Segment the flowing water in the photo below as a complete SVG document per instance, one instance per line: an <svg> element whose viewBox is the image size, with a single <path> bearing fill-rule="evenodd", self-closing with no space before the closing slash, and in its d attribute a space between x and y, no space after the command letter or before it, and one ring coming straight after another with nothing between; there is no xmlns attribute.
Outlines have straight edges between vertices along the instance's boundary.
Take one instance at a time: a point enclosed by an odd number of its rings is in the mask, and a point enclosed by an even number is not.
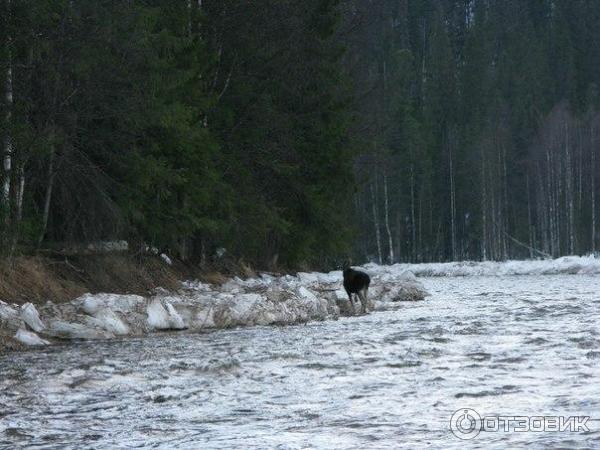
<svg viewBox="0 0 600 450"><path fill-rule="evenodd" d="M423 283L433 296L421 302L395 304L391 310L377 311L369 315L295 326L222 330L204 334L169 333L118 341L71 344L0 356L0 448L233 448L441 448L506 448L531 443L531 448L600 447L600 413L600 297L596 277L584 275L422 278ZM591 416L587 432L482 432L469 442L458 439L449 431L450 417L459 408L472 408L483 416Z"/></svg>

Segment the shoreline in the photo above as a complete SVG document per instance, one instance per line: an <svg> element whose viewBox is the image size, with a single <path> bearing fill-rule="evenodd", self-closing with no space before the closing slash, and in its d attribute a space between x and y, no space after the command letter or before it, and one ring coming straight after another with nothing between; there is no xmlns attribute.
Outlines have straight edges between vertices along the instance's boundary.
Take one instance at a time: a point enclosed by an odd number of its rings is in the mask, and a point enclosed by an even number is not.
<svg viewBox="0 0 600 450"><path fill-rule="evenodd" d="M182 282L176 291L157 287L148 295L103 293L87 293L67 302L24 303L20 305L0 302L0 351L13 350L50 345L56 342L120 338L130 336L142 336L165 330L199 332L207 330L260 325L288 325L352 315L346 294L341 285L342 276L340 271L325 273L315 272L276 276L265 274L244 280L238 277L233 277L220 284L191 281ZM403 271L392 276L382 271L366 269L374 278L370 294L370 310L386 309L390 302L423 300L428 294L412 273Z"/></svg>
<svg viewBox="0 0 600 450"><path fill-rule="evenodd" d="M149 263L141 263L132 271L131 265L126 273L145 272L147 283L127 283L139 289L137 293L121 289L121 293L82 292L84 284L78 286L79 294L68 299L49 297L44 302L34 297L29 301L0 301L0 350L20 350L30 346L47 345L54 342L112 338L126 336L141 336L164 330L188 330L192 332L205 330L258 325L294 324L351 315L347 297L341 285L342 275L339 270L327 273L313 272L299 272L295 275L282 275L266 272L243 279L237 276L227 277L217 272L204 272L202 280L181 282L176 276L186 273L183 268L175 268L156 257ZM423 300L428 294L417 277L471 277L537 275L581 275L594 276L600 273L600 258L589 256L568 256L555 259L496 262L464 262L380 265L368 264L361 267L373 277L369 294L371 310L387 309L391 302ZM165 279L170 282L161 287L158 283ZM123 267L122 261L113 268ZM149 276L161 272L155 279ZM103 269L103 277L110 271ZM50 279L49 283L56 283L57 279ZM32 288L23 284L25 290Z"/></svg>

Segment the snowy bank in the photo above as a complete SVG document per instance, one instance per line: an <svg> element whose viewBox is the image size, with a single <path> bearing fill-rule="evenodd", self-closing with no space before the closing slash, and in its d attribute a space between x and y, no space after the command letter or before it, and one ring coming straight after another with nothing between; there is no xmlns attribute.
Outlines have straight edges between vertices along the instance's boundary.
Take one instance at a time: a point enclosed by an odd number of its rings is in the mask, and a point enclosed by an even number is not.
<svg viewBox="0 0 600 450"><path fill-rule="evenodd" d="M195 281L184 282L178 293L159 289L151 296L108 294L86 294L68 303L56 304L49 302L37 307L30 303L20 306L0 302L0 349L4 345L10 347L45 345L52 341L64 339L108 339L120 336L139 335L162 330L199 330L242 326L303 323L312 320L322 320L350 314L351 309L341 282L343 273L336 271L328 273L302 273L277 277L270 275L245 280L234 278L221 285L207 284ZM413 274L404 270L387 271L378 266L367 270L372 277L370 296L370 309L385 309L391 302L421 300L428 294Z"/></svg>
<svg viewBox="0 0 600 450"><path fill-rule="evenodd" d="M367 271L377 271L384 280L387 275L394 277L406 271L411 271L416 277L457 277L480 276L539 275L580 274L600 274L600 258L592 256L567 256L555 259L531 260L510 260L501 262L491 261L473 261L438 263L406 264L397 264L389 266L381 266L374 264L368 264L364 266Z"/></svg>

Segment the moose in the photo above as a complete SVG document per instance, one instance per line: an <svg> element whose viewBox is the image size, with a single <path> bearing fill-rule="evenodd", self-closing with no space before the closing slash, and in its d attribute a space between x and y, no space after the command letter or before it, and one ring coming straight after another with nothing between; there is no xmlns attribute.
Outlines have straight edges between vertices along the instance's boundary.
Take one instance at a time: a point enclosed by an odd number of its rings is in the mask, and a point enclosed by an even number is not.
<svg viewBox="0 0 600 450"><path fill-rule="evenodd" d="M352 312L354 313L354 305L352 297L352 294L356 294L360 300L362 307L363 313L367 313L367 293L370 283L370 278L368 274L362 271L352 269L348 263L345 263L343 269L343 285L349 298Z"/></svg>

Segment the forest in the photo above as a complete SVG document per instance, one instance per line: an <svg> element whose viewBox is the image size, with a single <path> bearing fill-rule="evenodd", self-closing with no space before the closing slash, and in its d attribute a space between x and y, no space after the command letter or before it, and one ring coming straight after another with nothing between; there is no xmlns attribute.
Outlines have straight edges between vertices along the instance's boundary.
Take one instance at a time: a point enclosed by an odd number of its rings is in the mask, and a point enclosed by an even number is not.
<svg viewBox="0 0 600 450"><path fill-rule="evenodd" d="M101 0L2 0L0 39L0 143L2 150L0 206L0 247L4 258L90 242L125 240L134 251L157 248L180 260L205 265L224 253L263 268L333 268L345 259L383 263L552 257L597 251L598 141L600 137L600 2L589 0L219 0L143 0L124 2Z"/></svg>

